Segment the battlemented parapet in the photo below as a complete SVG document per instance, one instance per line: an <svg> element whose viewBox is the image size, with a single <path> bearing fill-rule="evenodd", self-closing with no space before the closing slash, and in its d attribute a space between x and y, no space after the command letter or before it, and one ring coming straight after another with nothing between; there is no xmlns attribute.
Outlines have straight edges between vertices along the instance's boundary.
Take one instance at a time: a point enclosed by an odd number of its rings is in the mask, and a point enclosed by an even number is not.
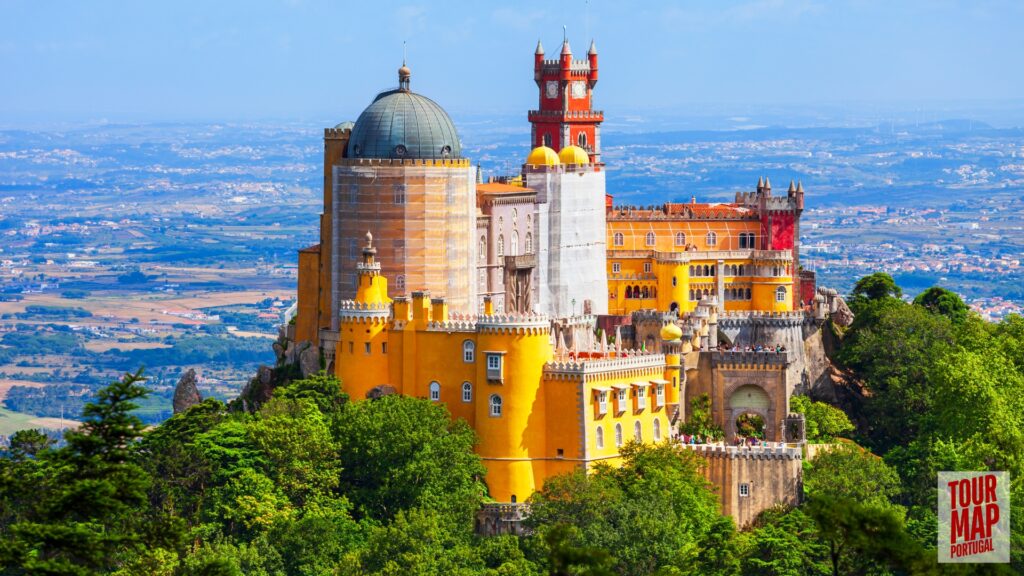
<svg viewBox="0 0 1024 576"><path fill-rule="evenodd" d="M718 489L723 514L732 516L738 527L742 528L754 521L761 512L779 504L794 506L799 504L802 498L802 451L800 447L778 443L769 443L763 446L683 445L693 451L706 461L705 478Z"/></svg>

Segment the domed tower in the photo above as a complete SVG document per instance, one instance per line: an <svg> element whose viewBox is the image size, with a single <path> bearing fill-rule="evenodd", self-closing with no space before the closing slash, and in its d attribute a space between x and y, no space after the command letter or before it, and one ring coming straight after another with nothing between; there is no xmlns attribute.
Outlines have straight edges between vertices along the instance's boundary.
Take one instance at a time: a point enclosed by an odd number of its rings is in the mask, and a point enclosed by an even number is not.
<svg viewBox="0 0 1024 576"><path fill-rule="evenodd" d="M453 121L439 104L410 90L411 71L404 63L398 72L399 87L379 94L352 126L343 157L333 161L331 265L334 280L331 284L332 329L337 330L337 302L357 290L357 272L363 235L368 229L374 234L382 274L389 279L393 295L402 295L414 290L425 290L444 297L454 311L475 311L476 300L474 228L475 224L474 166L462 156L461 144Z"/></svg>

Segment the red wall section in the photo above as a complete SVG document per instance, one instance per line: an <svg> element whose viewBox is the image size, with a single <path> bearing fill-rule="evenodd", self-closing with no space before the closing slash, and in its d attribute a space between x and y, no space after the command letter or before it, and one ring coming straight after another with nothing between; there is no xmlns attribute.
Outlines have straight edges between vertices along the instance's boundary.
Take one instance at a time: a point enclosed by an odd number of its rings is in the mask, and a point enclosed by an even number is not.
<svg viewBox="0 0 1024 576"><path fill-rule="evenodd" d="M771 216L771 236L772 242L768 249L775 250L788 250L794 248L794 218L792 214L784 213L773 213Z"/></svg>

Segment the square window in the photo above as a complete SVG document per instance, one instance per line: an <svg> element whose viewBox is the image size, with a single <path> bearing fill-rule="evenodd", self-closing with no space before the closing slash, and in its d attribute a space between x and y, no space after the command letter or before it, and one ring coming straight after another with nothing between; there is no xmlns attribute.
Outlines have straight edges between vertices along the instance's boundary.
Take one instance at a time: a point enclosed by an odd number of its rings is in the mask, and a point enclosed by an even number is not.
<svg viewBox="0 0 1024 576"><path fill-rule="evenodd" d="M617 274L621 272L621 264L616 262L612 264L612 272Z"/></svg>
<svg viewBox="0 0 1024 576"><path fill-rule="evenodd" d="M739 497L749 497L750 493L750 483L739 483Z"/></svg>
<svg viewBox="0 0 1024 576"><path fill-rule="evenodd" d="M649 262L645 262L643 268L645 273L651 273L652 269L651 263Z"/></svg>

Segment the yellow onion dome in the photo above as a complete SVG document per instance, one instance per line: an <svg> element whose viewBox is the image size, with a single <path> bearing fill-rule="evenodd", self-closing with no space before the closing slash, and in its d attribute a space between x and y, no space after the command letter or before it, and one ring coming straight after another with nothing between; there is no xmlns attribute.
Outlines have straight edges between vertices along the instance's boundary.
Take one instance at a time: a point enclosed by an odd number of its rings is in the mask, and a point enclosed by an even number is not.
<svg viewBox="0 0 1024 576"><path fill-rule="evenodd" d="M559 157L557 153L552 148L545 146L540 146L533 149L526 160L526 165L545 166L555 166L560 164Z"/></svg>
<svg viewBox="0 0 1024 576"><path fill-rule="evenodd" d="M579 147L574 145L563 148L559 153L559 158L562 164L577 164L575 165L589 164L590 162L589 156L586 151Z"/></svg>
<svg viewBox="0 0 1024 576"><path fill-rule="evenodd" d="M680 340L683 334L682 330L674 323L668 323L661 329L660 334L662 340L667 341L673 341Z"/></svg>

